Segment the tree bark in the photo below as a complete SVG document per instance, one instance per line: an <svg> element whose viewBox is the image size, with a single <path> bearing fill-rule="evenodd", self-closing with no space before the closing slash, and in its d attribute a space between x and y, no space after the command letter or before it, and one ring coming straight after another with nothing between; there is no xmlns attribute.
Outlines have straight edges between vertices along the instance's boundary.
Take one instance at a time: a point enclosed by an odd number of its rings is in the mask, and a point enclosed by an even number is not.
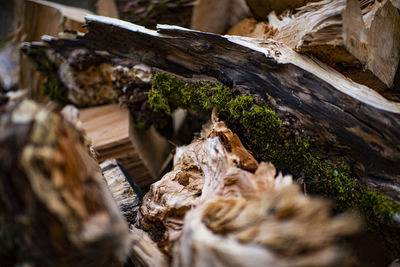
<svg viewBox="0 0 400 267"><path fill-rule="evenodd" d="M68 51L84 46L93 50L104 50L111 54L114 62L129 62L130 66L141 63L187 77L202 75L211 79L215 78L227 86L250 93L269 105L283 116L288 113L298 119L308 134L314 138L321 147L348 157L366 184L392 198L399 201L400 181L400 104L387 100L369 88L351 81L322 63L296 53L283 44L272 41L262 41L231 36L222 36L187 30L182 28L167 26L160 26L158 31L152 31L122 21L96 16L87 16L88 33L78 41L46 38L49 45L54 50L68 58Z"/></svg>

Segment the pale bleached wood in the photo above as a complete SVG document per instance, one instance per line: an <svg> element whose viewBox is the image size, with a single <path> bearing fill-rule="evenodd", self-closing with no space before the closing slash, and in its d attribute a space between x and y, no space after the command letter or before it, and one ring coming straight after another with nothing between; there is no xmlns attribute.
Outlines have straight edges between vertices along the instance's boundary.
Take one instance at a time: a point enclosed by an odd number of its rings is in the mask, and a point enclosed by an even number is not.
<svg viewBox="0 0 400 267"><path fill-rule="evenodd" d="M355 0L342 0L336 1L327 0L315 3L311 3L301 9L292 17L277 18L274 14L269 14L269 26L278 30L271 38L283 42L300 53L308 53L337 69L354 80L377 90L381 90L392 86L400 58L400 16L389 0L382 1L381 3L372 1L364 6L365 10L361 10L359 2Z"/></svg>
<svg viewBox="0 0 400 267"><path fill-rule="evenodd" d="M304 196L298 188L292 184L292 177L278 174L271 163L258 163L243 146L238 137L227 128L223 122L217 122L214 116L214 122L207 125L203 130L201 138L193 141L190 145L177 148L174 158L174 169L153 185L144 198L140 211L138 225L148 232L172 258L172 266L258 266L262 265L275 266L329 266L343 263L347 253L334 243L337 237L353 233L358 230L358 218L347 215L340 217L331 217L328 204L324 201Z"/></svg>

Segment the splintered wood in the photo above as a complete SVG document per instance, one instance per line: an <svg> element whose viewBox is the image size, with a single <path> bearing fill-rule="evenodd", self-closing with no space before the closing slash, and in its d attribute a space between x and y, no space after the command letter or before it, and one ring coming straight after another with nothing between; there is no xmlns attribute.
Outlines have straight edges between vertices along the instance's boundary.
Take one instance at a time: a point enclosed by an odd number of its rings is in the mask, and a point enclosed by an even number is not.
<svg viewBox="0 0 400 267"><path fill-rule="evenodd" d="M129 231L108 189L98 165L88 154L88 148L82 143L84 139L71 123L67 121L58 113L48 108L41 107L30 100L19 102L11 102L0 107L0 156L0 201L2 205L0 213L0 227L2 231L0 257L5 266L13 266L15 262L28 262L36 266L114 266L124 262L130 246Z"/></svg>
<svg viewBox="0 0 400 267"><path fill-rule="evenodd" d="M177 148L174 160L174 169L153 185L144 198L138 218L138 225L147 232L172 259L172 266L201 266L205 264L215 266L329 266L345 263L347 253L336 244L337 237L355 233L359 226L359 220L355 216L348 214L337 217L331 215L329 204L323 200L304 196L297 185L293 185L291 176L278 175L273 165L269 163L258 164L251 154L244 148L238 137L229 130L223 122L214 121L204 128L200 139L196 139L189 145Z"/></svg>
<svg viewBox="0 0 400 267"><path fill-rule="evenodd" d="M252 20L246 19L232 29L229 34L261 38L270 38L284 43L298 52L310 54L334 68L358 83L364 84L379 91L391 87L393 84L400 57L400 15L398 11L389 0L379 1L335 0L327 0L314 3L310 3L296 10L295 14L289 11L278 17L274 11L268 15L268 23L262 22L256 23Z"/></svg>
<svg viewBox="0 0 400 267"><path fill-rule="evenodd" d="M135 221L138 209L141 202L138 196L133 189L129 183L127 177L123 173L117 163L115 159L109 159L100 164L102 171L104 177L116 203L117 203L118 207L122 214L126 219L129 224L133 224Z"/></svg>

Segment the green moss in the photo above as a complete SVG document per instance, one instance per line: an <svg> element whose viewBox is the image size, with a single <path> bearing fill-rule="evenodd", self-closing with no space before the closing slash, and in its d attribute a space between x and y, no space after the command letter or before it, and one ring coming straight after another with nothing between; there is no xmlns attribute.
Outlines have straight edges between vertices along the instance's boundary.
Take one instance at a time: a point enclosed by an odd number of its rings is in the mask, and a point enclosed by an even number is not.
<svg viewBox="0 0 400 267"><path fill-rule="evenodd" d="M47 55L41 50L30 47L23 49L23 51L31 61L35 62L36 69L47 77L47 79L43 86L42 93L47 96L52 100L57 102L62 105L64 105L68 103L66 99L65 94L66 90L63 90L62 82L59 79L56 74L57 72L56 68L51 62L47 60Z"/></svg>
<svg viewBox="0 0 400 267"><path fill-rule="evenodd" d="M57 78L50 76L48 76L46 81L43 86L42 93L50 98L50 99L59 103L62 105L65 105L66 103L65 98L61 90L60 91L60 86L58 81Z"/></svg>
<svg viewBox="0 0 400 267"><path fill-rule="evenodd" d="M162 73L157 73L153 80L153 87L149 95L149 104L154 110L166 112L171 117L171 112L178 107L195 111L201 113L209 113L214 106L218 109L220 118L225 121L232 130L239 134L246 147L252 151L258 160L271 161L278 168L292 174L296 178L303 178L309 192L328 196L335 201L337 210L358 208L369 221L390 221L394 213L400 213L400 206L389 201L386 197L371 190L361 183L352 173L348 165L342 162L334 162L322 159L321 154L313 145L313 140L309 138L302 138L293 136L288 129L284 127L278 115L266 105L257 104L252 96L246 95L234 95L226 87L210 82L188 83L180 81L176 77Z"/></svg>

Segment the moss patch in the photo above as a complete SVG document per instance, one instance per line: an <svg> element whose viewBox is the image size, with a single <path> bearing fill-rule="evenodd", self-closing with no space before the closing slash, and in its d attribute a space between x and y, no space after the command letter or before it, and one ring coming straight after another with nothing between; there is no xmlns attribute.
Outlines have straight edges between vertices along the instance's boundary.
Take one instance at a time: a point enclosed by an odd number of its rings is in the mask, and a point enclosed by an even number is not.
<svg viewBox="0 0 400 267"><path fill-rule="evenodd" d="M47 60L46 54L41 50L29 47L22 50L35 65L37 70L43 74L44 74L47 79L43 86L42 93L46 96L48 96L51 100L55 101L63 106L64 105L69 104L65 95L66 91L63 87L62 83L57 76L57 70L55 66L51 62Z"/></svg>
<svg viewBox="0 0 400 267"><path fill-rule="evenodd" d="M299 137L292 134L288 128L284 126L278 115L266 105L256 103L253 97L249 95L234 94L223 86L210 82L188 83L179 80L175 77L164 73L158 73L154 76L152 89L149 94L148 102L155 112L163 113L172 116L172 111L179 107L192 110L201 113L210 113L214 106L218 109L220 118L226 122L229 127L239 135L245 146L253 152L258 160L271 161L277 168L290 173L296 178L303 178L309 192L328 196L335 201L337 210L341 210L357 208L362 212L368 221L373 223L381 221L390 222L394 213L400 213L400 206L389 201L386 197L371 190L361 183L352 173L349 166L342 162L333 162L329 160L322 159L321 154L313 145L313 140L309 138Z"/></svg>

